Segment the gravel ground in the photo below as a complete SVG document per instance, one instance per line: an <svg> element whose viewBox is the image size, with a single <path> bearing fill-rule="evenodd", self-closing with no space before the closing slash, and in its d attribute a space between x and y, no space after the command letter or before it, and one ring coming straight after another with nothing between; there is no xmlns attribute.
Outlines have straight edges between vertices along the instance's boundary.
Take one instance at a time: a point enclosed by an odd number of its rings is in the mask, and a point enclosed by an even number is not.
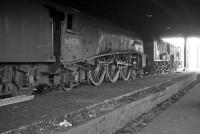
<svg viewBox="0 0 200 134"><path fill-rule="evenodd" d="M23 126L32 124L36 122L42 122L41 126L47 126L45 121L48 121L56 118L55 122L59 122L61 119L57 118L66 115L66 118L70 120L70 118L77 119L72 123L77 124L83 121L88 118L88 113L87 109L84 110L85 107L94 104L98 103L111 98L119 96L126 93L131 92L138 89L154 85L163 82L168 82L172 79L177 80L186 75L182 73L177 73L173 74L169 74L146 77L141 79L131 80L127 82L121 81L114 84L109 83L105 83L99 87L90 86L90 85L81 86L71 91L67 92L59 91L50 93L43 95L36 96L36 98L32 100L16 104L0 107L0 132L8 131L9 130L18 128ZM75 113L79 113L80 109L82 109L81 116L78 114L72 115ZM99 116L91 112L90 116ZM110 110L105 105L104 109L106 111ZM124 98L124 102L131 99ZM73 111L78 111L71 114L69 114ZM158 90L162 90L159 87ZM56 127L54 125L50 127ZM37 129L36 127L31 129ZM166 84L169 85L170 83Z"/></svg>
<svg viewBox="0 0 200 134"><path fill-rule="evenodd" d="M200 83L200 74L198 74L197 80L193 82L186 87L182 90L178 92L178 93L174 95L169 99L158 105L156 106L158 107L153 108L150 112L143 114L135 120L131 122L125 126L121 129L115 132L114 134L139 134L140 130L141 130L146 126L157 116L169 107L175 103L182 97L193 87L197 84Z"/></svg>

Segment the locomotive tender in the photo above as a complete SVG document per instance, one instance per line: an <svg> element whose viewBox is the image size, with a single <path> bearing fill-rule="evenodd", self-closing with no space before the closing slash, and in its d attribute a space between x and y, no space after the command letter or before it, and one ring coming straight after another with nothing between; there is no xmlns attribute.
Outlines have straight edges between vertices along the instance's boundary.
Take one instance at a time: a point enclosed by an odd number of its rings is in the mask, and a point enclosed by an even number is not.
<svg viewBox="0 0 200 134"><path fill-rule="evenodd" d="M120 78L126 81L131 78L135 78L136 74L143 75L143 70L146 66L146 56L143 51L143 43L139 36L131 31L104 20L93 17L86 14L83 14L76 10L71 8L66 8L46 2L29 0L13 1L5 0L0 6L0 96L8 94L16 95L29 94L35 89L41 87L45 88L49 86L68 90L75 86L85 82L89 82L97 86L101 84L105 79L114 83Z"/></svg>

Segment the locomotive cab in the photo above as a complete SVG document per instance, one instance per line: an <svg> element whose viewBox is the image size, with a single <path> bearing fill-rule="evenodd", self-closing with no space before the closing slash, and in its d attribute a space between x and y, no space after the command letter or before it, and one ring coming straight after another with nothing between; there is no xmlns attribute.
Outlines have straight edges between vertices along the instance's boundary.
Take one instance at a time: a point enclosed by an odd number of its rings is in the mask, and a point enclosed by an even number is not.
<svg viewBox="0 0 200 134"><path fill-rule="evenodd" d="M81 26L82 18L81 14L77 11L73 9L71 10L69 10L64 13L65 14L65 18L63 22L62 23L62 33L61 40L62 38L61 47L61 62L70 62L82 59L83 55L82 54L82 37Z"/></svg>
<svg viewBox="0 0 200 134"><path fill-rule="evenodd" d="M68 62L80 59L81 57L82 59L81 50L81 24L81 16L79 12L75 10L70 8L65 9L61 9L50 6L44 5L44 7L48 8L49 12L49 15L52 19L51 25L52 25L51 29L52 33L53 58L54 56L56 58L56 62Z"/></svg>

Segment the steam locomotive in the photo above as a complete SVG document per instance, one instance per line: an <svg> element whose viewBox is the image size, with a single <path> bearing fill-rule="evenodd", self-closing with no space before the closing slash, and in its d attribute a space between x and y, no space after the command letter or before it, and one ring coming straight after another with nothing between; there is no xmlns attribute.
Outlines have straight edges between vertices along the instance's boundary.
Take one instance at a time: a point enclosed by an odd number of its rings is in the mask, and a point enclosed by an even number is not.
<svg viewBox="0 0 200 134"><path fill-rule="evenodd" d="M149 42L145 44L146 51L145 52L148 56L148 60L150 64L149 66L145 68L149 75L150 74L160 74L172 72L175 72L182 67L181 57L182 55L182 51L180 47L174 46L174 45L164 41L160 39L153 39L155 40L150 40Z"/></svg>
<svg viewBox="0 0 200 134"><path fill-rule="evenodd" d="M148 56L144 54L143 42L139 36L130 30L123 28L108 21L104 20L85 14L81 13L75 9L62 7L48 2L27 0L15 1L6 0L0 6L0 96L11 94L15 96L23 94L30 94L39 87L45 88L54 87L59 89L68 90L82 83L90 83L98 87L105 80L109 81L113 83L120 79L127 81L131 78L133 79L144 74L144 69L150 66Z"/></svg>

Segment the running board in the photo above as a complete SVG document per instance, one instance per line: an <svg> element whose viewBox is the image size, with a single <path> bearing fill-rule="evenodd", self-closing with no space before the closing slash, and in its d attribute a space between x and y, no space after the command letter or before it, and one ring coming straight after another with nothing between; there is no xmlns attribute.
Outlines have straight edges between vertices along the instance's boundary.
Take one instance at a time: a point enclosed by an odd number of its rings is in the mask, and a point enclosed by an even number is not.
<svg viewBox="0 0 200 134"><path fill-rule="evenodd" d="M9 105L12 104L21 102L33 99L34 97L34 95L28 96L24 95L20 95L22 96L13 97L0 100L0 107L3 106Z"/></svg>

